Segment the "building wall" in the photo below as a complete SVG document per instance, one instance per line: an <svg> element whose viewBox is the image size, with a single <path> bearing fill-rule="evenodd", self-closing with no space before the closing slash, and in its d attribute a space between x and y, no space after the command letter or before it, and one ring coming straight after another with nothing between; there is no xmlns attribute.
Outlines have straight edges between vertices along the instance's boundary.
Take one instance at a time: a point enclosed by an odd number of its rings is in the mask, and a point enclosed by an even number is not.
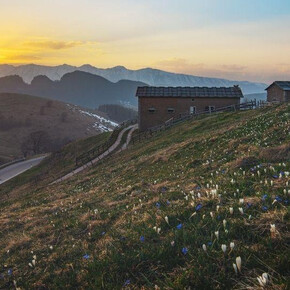
<svg viewBox="0 0 290 290"><path fill-rule="evenodd" d="M178 117L182 114L186 113L190 113L190 106L196 107L196 112L205 111L207 106L213 106L216 108L218 108L241 103L239 98L203 98L189 98L173 97L169 98L161 97L139 97L138 107L139 109L139 129L142 131L155 126L162 124L166 121L173 117ZM154 108L157 110L153 113L148 111L149 108ZM173 108L175 112L168 112L168 108Z"/></svg>
<svg viewBox="0 0 290 290"><path fill-rule="evenodd" d="M275 84L267 90L267 100L268 102L272 102L276 101L281 102L285 101L285 94L283 90Z"/></svg>
<svg viewBox="0 0 290 290"><path fill-rule="evenodd" d="M285 100L286 102L290 102L290 91L285 91Z"/></svg>

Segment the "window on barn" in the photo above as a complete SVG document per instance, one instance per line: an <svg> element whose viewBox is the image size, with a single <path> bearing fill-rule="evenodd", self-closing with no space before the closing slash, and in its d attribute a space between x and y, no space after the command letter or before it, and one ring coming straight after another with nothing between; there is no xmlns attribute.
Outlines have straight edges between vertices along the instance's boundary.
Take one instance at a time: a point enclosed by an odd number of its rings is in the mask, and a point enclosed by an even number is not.
<svg viewBox="0 0 290 290"><path fill-rule="evenodd" d="M168 113L174 113L175 112L174 108L169 108L167 109Z"/></svg>
<svg viewBox="0 0 290 290"><path fill-rule="evenodd" d="M151 113L155 113L156 112L156 108L152 107L147 110Z"/></svg>
<svg viewBox="0 0 290 290"><path fill-rule="evenodd" d="M215 111L215 106L206 106L205 110L206 108L206 111L211 111L209 112Z"/></svg>

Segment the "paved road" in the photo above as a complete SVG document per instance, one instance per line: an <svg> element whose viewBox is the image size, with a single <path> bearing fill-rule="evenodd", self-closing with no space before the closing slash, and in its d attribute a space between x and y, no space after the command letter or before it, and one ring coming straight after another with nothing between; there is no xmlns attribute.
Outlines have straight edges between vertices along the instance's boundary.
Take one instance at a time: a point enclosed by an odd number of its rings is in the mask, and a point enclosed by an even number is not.
<svg viewBox="0 0 290 290"><path fill-rule="evenodd" d="M9 180L35 166L39 164L46 156L43 156L36 158L19 162L6 167L2 169L0 169L0 184L1 184Z"/></svg>
<svg viewBox="0 0 290 290"><path fill-rule="evenodd" d="M65 180L82 171L96 163L108 155L112 152L120 145L122 137L127 130L131 130L137 126L138 125L131 125L131 126L124 128L119 134L116 141L115 142L109 149L100 155L96 158L82 166L76 169L64 176L51 183L52 184L54 184ZM131 131L130 132L131 134L128 134L131 136L132 134ZM128 141L128 136L127 139L126 144Z"/></svg>

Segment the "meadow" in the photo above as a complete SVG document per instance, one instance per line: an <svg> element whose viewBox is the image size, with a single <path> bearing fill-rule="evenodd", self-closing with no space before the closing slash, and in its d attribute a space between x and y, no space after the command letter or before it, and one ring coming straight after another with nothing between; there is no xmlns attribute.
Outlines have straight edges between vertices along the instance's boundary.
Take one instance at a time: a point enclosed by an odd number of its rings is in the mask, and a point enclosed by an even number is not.
<svg viewBox="0 0 290 290"><path fill-rule="evenodd" d="M34 173L30 172L31 180L10 189L9 196L1 194L0 211L0 288L33 289L233 289L290 289L289 267L290 253L289 249L290 141L290 105L285 104L261 109L212 115L200 120L187 121L138 144L131 145L128 150L108 158L99 164L63 183L50 185L50 176L37 184L32 183ZM64 164L52 158L57 169ZM54 170L54 177L58 175L58 170ZM3 185L0 193L6 191Z"/></svg>

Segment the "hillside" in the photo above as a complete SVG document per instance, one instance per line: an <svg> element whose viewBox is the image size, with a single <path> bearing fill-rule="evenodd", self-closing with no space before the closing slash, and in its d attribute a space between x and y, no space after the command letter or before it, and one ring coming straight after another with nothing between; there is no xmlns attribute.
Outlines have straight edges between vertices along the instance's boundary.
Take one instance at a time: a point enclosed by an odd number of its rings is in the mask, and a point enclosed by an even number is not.
<svg viewBox="0 0 290 290"><path fill-rule="evenodd" d="M77 71L63 75L59 81L53 81L45 76L38 76L34 78L30 84L25 83L20 76L11 76L0 78L0 92L5 92L27 94L34 95L69 103L93 109L96 109L99 105L108 104L113 104L128 103L135 106L137 105L137 99L135 95L138 86L144 86L144 83L124 80L114 83L113 83L102 77L89 73Z"/></svg>
<svg viewBox="0 0 290 290"><path fill-rule="evenodd" d="M36 183L33 179L1 196L0 213L0 251L1 271L0 288L19 287L23 289L66 289L70 288L93 289L190 289L258 289L263 282L269 289L289 289L289 234L290 108L289 104L256 110L216 114L197 120L188 121L134 145L127 150L74 177L66 182L50 186L46 180Z"/></svg>
<svg viewBox="0 0 290 290"><path fill-rule="evenodd" d="M82 71L103 77L110 81L115 83L121 80L128 80L145 83L152 86L189 86L228 87L239 84L245 94L262 93L267 85L262 83L258 83L243 81L236 81L217 78L203 77L183 74L173 73L151 68L145 68L137 70L131 70L122 66L118 66L111 68L104 69L95 67L87 64L79 67L67 65L66 64L57 66L45 66L31 64L27 65L16 66L8 65L0 65L0 77L15 75L21 76L26 83L30 83L36 76L43 75L54 81L59 80L66 74L76 71Z"/></svg>
<svg viewBox="0 0 290 290"><path fill-rule="evenodd" d="M17 158L27 153L28 155L57 150L63 145L73 140L95 135L105 131L111 131L117 124L105 119L103 113L97 111L93 113L79 107L60 102L32 96L18 94L0 93L0 164L7 161ZM27 148L32 145L32 140L42 142L38 148ZM31 152L34 149L38 152Z"/></svg>

